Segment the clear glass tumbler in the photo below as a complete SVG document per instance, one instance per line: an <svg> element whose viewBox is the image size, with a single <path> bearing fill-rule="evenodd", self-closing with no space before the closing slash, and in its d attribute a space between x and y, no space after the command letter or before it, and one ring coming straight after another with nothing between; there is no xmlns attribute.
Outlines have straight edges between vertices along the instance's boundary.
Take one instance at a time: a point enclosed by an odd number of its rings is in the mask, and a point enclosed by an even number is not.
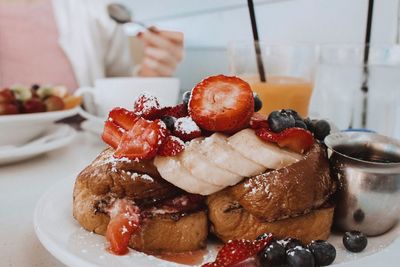
<svg viewBox="0 0 400 267"><path fill-rule="evenodd" d="M272 111L285 108L293 109L299 112L303 116L307 116L308 112L310 98L313 90L314 76L317 59L316 47L311 45L268 45L265 43L260 42L261 54L266 76L266 82L261 82L258 72L255 50L253 42L236 42L230 44L228 48L229 64L229 68L232 75L236 75L247 81L251 86L253 91L257 93L263 102L263 107L260 113L267 115Z"/></svg>
<svg viewBox="0 0 400 267"><path fill-rule="evenodd" d="M315 85L310 108L311 116L327 118L334 122L339 129L358 128L366 128L391 137L400 138L400 45L377 46L349 45L320 45L319 62L317 69ZM368 53L368 61L365 60Z"/></svg>

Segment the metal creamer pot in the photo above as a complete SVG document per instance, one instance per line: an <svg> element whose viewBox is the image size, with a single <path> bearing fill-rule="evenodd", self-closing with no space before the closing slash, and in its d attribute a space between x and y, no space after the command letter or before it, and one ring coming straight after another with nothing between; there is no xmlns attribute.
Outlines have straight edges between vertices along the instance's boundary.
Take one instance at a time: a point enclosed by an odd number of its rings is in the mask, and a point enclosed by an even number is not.
<svg viewBox="0 0 400 267"><path fill-rule="evenodd" d="M336 207L334 219L334 224L342 230L348 231L353 230L361 231L370 236L380 235L392 228L399 221L400 215L400 141L374 133L360 132L340 132L329 135L325 139L325 143L328 148L328 154L330 162L332 176L338 180L338 189L336 197Z"/></svg>

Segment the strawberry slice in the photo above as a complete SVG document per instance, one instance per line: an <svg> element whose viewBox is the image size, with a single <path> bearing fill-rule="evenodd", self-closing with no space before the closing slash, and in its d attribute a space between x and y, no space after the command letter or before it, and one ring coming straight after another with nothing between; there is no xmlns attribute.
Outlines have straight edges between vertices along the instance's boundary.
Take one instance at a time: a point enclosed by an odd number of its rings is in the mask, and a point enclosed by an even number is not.
<svg viewBox="0 0 400 267"><path fill-rule="evenodd" d="M249 258L254 256L268 245L272 240L272 235L265 235L265 237L254 241L247 240L241 239L243 240L232 240L227 242L224 246L218 253L215 261L211 263L207 263L201 266L204 267L226 267L233 266Z"/></svg>
<svg viewBox="0 0 400 267"><path fill-rule="evenodd" d="M127 253L128 249L129 241L132 235L139 229L140 223L140 210L135 204L124 199L119 199L114 202L112 206L108 212L110 217L110 221L107 227L106 234L106 238L110 244L108 250L113 253L117 255L123 255Z"/></svg>
<svg viewBox="0 0 400 267"><path fill-rule="evenodd" d="M254 111L254 98L249 84L237 77L230 77L222 75L218 75L207 78L196 85L192 92L188 107L190 115L197 124L203 129L210 131L217 131L229 133L233 133L242 129L247 126Z"/></svg>
<svg viewBox="0 0 400 267"><path fill-rule="evenodd" d="M175 121L174 126L173 135L178 136L181 140L185 141L189 141L202 135L201 130L198 126L191 118L192 117L181 117L183 118L179 118Z"/></svg>
<svg viewBox="0 0 400 267"><path fill-rule="evenodd" d="M178 137L172 136L168 136L160 147L158 151L158 155L163 156L169 157L170 156L175 156L184 150L185 146L184 142L180 139Z"/></svg>
<svg viewBox="0 0 400 267"><path fill-rule="evenodd" d="M183 104L178 104L178 105L171 107L165 107L161 109L160 113L160 117L165 116L171 116L177 118L185 117L188 116L188 112L187 107Z"/></svg>
<svg viewBox="0 0 400 267"><path fill-rule="evenodd" d="M134 104L134 114L142 117L149 120L153 120L161 117L160 116L161 107L156 97L146 94L141 94L137 99Z"/></svg>
<svg viewBox="0 0 400 267"><path fill-rule="evenodd" d="M296 128L288 128L279 133L275 133L265 128L260 128L256 130L256 135L260 137L263 141L273 142L278 144L278 146L287 148L295 152L300 153L305 153L311 148L315 141L311 133L305 129L294 127Z"/></svg>
<svg viewBox="0 0 400 267"><path fill-rule="evenodd" d="M250 121L250 126L252 129L256 129L263 128L269 129L267 118L267 117L259 113L254 113L251 118Z"/></svg>
<svg viewBox="0 0 400 267"><path fill-rule="evenodd" d="M109 114L108 120L113 122L119 126L127 130L131 129L139 118L139 117L134 114L133 112L128 110L124 108L117 107L117 108L112 109Z"/></svg>
<svg viewBox="0 0 400 267"><path fill-rule="evenodd" d="M120 127L112 121L108 120L105 123L102 135L102 140L113 148L116 149L125 131L124 129Z"/></svg>
<svg viewBox="0 0 400 267"><path fill-rule="evenodd" d="M149 159L155 156L157 152L158 148L162 143L167 135L167 129L165 125L162 121L158 119L154 121L149 121L143 118L139 118L132 128L124 133L118 146L114 154L114 156L118 158L125 157L132 159Z"/></svg>

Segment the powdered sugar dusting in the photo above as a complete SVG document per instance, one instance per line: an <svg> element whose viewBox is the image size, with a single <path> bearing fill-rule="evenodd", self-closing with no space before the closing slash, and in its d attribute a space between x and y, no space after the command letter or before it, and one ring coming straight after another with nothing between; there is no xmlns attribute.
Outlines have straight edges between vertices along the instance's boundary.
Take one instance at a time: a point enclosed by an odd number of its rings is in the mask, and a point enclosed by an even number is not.
<svg viewBox="0 0 400 267"><path fill-rule="evenodd" d="M175 130L181 132L185 134L190 134L192 133L201 131L197 124L193 121L191 117L181 117L183 118L178 118L175 122Z"/></svg>
<svg viewBox="0 0 400 267"><path fill-rule="evenodd" d="M142 174L134 173L130 175L132 176L130 177L134 180L136 180L138 178L142 179L146 181L152 182L154 181L153 178L146 174Z"/></svg>
<svg viewBox="0 0 400 267"><path fill-rule="evenodd" d="M179 138L175 136L173 136L171 135L170 137L172 141L176 142L180 145L181 145L183 149L185 147L185 143Z"/></svg>
<svg viewBox="0 0 400 267"><path fill-rule="evenodd" d="M111 154L110 156L101 162L101 165L107 164L111 164L111 171L113 172L117 172L116 164L117 165L119 163L124 163L122 162L129 163L132 161L130 159L125 157L117 158L116 158Z"/></svg>
<svg viewBox="0 0 400 267"><path fill-rule="evenodd" d="M142 93L138 98L135 104L139 105L141 107L137 108L135 106L135 115L141 116L142 115L147 113L152 110L161 108L157 98L154 96L147 93Z"/></svg>

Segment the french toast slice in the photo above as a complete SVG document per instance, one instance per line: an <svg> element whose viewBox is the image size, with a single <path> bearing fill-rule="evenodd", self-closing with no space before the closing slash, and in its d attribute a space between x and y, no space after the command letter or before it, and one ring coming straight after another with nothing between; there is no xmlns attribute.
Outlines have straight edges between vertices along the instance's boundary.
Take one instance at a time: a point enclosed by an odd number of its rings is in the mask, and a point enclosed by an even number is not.
<svg viewBox="0 0 400 267"><path fill-rule="evenodd" d="M266 222L259 219L249 212L230 196L229 192L224 190L208 197L207 202L209 219L211 223L211 232L215 234L218 238L225 242L236 239L247 239L252 240L263 233L272 233L276 238L281 239L288 237L296 238L307 244L313 240L326 240L330 234L334 209L333 205L313 210L306 214L298 216L270 222Z"/></svg>
<svg viewBox="0 0 400 267"><path fill-rule="evenodd" d="M113 150L107 149L100 154L92 163L79 174L76 180L73 193L73 215L80 225L87 230L98 234L105 235L110 218L106 210L113 199L126 198L134 201L145 210L150 207L154 207L162 200L180 195L184 192L161 178L154 166L151 162L140 162L120 160L116 161L111 157ZM130 240L130 247L151 254L192 251L203 248L206 244L206 240L208 233L208 221L204 205L197 209L189 211L175 212L159 209L157 213L146 214L143 218L138 232L133 235Z"/></svg>
<svg viewBox="0 0 400 267"><path fill-rule="evenodd" d="M240 183L227 189L233 198L250 213L262 221L272 222L277 220L304 214L320 206L327 201L336 189L335 183L330 176L329 164L325 150L320 143L315 143L309 152L299 161L280 169L270 171L244 180Z"/></svg>
<svg viewBox="0 0 400 267"><path fill-rule="evenodd" d="M278 238L295 237L308 244L311 240L325 239L329 237L333 216L334 206L325 205L336 189L335 181L331 179L326 151L321 144L315 143L309 152L307 152L301 160L285 167L248 178L237 184L207 197L208 214L211 225L211 231L218 237L225 242L232 239L255 239L260 233L271 232Z"/></svg>

